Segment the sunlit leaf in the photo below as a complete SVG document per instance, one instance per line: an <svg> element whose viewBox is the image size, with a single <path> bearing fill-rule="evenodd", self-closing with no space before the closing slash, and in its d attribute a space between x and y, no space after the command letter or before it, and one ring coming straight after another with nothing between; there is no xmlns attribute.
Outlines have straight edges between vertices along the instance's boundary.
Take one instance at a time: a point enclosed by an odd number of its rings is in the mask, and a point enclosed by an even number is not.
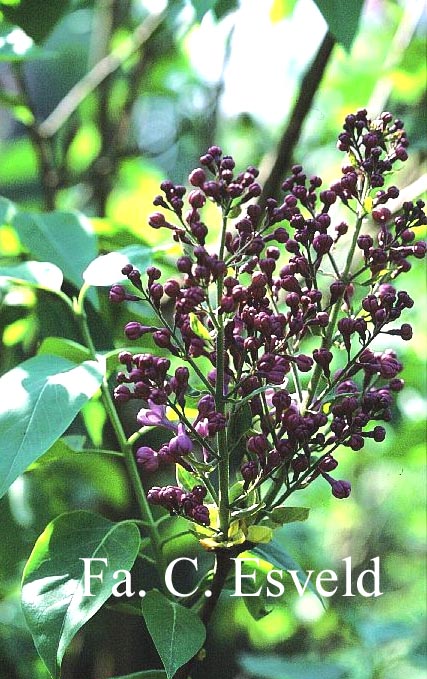
<svg viewBox="0 0 427 679"><path fill-rule="evenodd" d="M211 336L207 328L203 324L197 316L197 315L191 312L189 315L190 326L193 333L202 339L207 340L212 340Z"/></svg>
<svg viewBox="0 0 427 679"><path fill-rule="evenodd" d="M75 363L80 363L83 361L90 359L90 350L77 342L66 338L58 337L47 337L42 342L37 352L38 355L44 355L46 354L58 356L69 360Z"/></svg>
<svg viewBox="0 0 427 679"><path fill-rule="evenodd" d="M55 263L63 272L64 276L78 288L81 288L83 272L91 261L97 256L96 239L89 220L78 212L68 212L34 213L18 212L12 221L23 244L37 259Z"/></svg>
<svg viewBox="0 0 427 679"><path fill-rule="evenodd" d="M130 570L137 556L140 544L140 535L137 526L131 522L113 523L98 515L85 511L77 511L61 515L52 521L38 539L26 565L23 576L22 603L24 614L36 647L52 676L59 677L59 669L65 652L76 633L101 607L111 595L113 586L118 582L113 576L115 571L123 569ZM108 563L94 562L91 569L93 573L103 573L103 579L90 579L90 594L85 590L84 563L81 559L101 559L105 559Z"/></svg>
<svg viewBox="0 0 427 679"><path fill-rule="evenodd" d="M37 287L41 287L48 290L56 291L60 291L63 281L63 276L60 268L50 262L26 261L14 266L4 267L0 267L0 279L5 278L9 279L13 282L19 283L26 282Z"/></svg>
<svg viewBox="0 0 427 679"><path fill-rule="evenodd" d="M104 369L100 363L93 361L86 361L78 365L62 358L43 354L30 359L11 370L0 378L0 445L2 453L0 457L0 497L4 494L13 481L33 462L49 448L71 423L84 404L98 389L103 377Z"/></svg>

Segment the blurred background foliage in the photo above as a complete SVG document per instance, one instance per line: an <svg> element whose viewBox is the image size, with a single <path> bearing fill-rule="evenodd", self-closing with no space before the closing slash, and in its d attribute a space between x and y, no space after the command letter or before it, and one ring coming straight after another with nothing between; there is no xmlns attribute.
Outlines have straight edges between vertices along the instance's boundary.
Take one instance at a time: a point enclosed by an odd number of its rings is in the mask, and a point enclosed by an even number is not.
<svg viewBox="0 0 427 679"><path fill-rule="evenodd" d="M405 121L411 144L410 160L394 179L406 200L421 197L427 184L425 32L427 21L423 0L372 0L348 3L306 0L199 0L67 0L9 0L0 3L0 196L0 266L8 267L35 257L10 223L11 200L27 210L79 210L88 216L100 253L137 244L147 264L155 258L170 272L172 249L146 222L161 180L168 177L182 184L204 150L215 142L235 157L239 166L256 165L274 193L293 160L330 182L337 176L342 159L334 145L345 114L365 106L374 115L386 108ZM329 598L326 611L311 593L299 599L288 581L286 598L274 601L271 612L254 620L244 602L225 596L214 617L205 660L195 677L283 679L420 679L425 676L425 356L426 338L425 269L419 264L406 278L405 287L418 303L405 318L415 326L414 339L399 348L405 367L406 390L400 395L386 441L355 453L345 449L339 458L343 478L351 478L354 491L349 501L335 501L323 484L315 484L294 501L313 508L309 521L282 528L278 538L305 569L345 571L342 559L351 555L355 573L370 567L370 558L381 556L381 598ZM47 672L38 658L20 612L19 587L23 566L43 526L60 512L78 508L96 509L115 519L134 513L123 467L112 457L75 453L83 448L115 448L100 401L93 399L73 425L69 435L13 485L1 502L0 601L0 679L47 679ZM155 666L158 661L141 619L104 609L79 633L65 661L63 679L101 679ZM0 374L43 349L43 339L53 336L79 341L78 333L61 302L43 289L11 285L0 277ZM97 349L122 347L124 322L146 317L138 306L110 310L104 288L89 315ZM190 536L171 547L170 558L185 552L199 553ZM120 413L131 432L134 413L128 409ZM145 439L155 444L156 433L150 432ZM65 281L67 293L73 291L73 282Z"/></svg>

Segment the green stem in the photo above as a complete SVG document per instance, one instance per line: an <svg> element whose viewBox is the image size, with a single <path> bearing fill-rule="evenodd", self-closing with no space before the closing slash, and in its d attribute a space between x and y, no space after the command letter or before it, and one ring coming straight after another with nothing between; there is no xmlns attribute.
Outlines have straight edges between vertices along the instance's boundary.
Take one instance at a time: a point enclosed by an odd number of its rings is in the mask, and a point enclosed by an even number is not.
<svg viewBox="0 0 427 679"><path fill-rule="evenodd" d="M150 539L159 569L163 576L165 564L162 548L161 539L142 485L132 447L128 441L111 396L106 378L104 376L101 387L102 400L108 417L114 430L120 449L123 454L126 467L136 498L143 521ZM89 286L85 284L82 288L74 307L74 312L84 340L94 360L97 360L97 353L90 332L84 307L84 299Z"/></svg>
<svg viewBox="0 0 427 679"><path fill-rule="evenodd" d="M222 430L217 433L217 451L220 457L218 466L219 486L219 519L220 529L224 539L226 540L228 536L229 522L229 454L226 430ZM217 412L225 415L226 407L226 398L224 395L225 373L225 337L223 316L220 310L223 291L224 275L219 275L217 281L217 293L218 327L216 341L216 376L215 399L216 408ZM223 216L221 238L219 252L219 260L223 259L225 244L225 239L227 220L227 213L224 209Z"/></svg>

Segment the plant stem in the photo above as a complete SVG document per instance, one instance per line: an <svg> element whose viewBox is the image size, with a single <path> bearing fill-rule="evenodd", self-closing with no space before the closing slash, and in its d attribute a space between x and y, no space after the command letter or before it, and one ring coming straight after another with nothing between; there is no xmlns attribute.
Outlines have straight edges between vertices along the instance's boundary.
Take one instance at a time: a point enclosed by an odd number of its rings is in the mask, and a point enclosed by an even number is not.
<svg viewBox="0 0 427 679"><path fill-rule="evenodd" d="M206 626L211 618L225 583L233 564L233 559L245 550L250 549L253 545L249 543L244 543L232 549L218 549L216 553L216 559L214 577L210 588L211 596L206 599L200 615L202 621ZM194 668L197 661L197 655L180 668L174 676L174 679L187 679Z"/></svg>
<svg viewBox="0 0 427 679"><path fill-rule="evenodd" d="M142 485L132 447L128 441L110 393L107 381L104 375L101 387L102 400L108 417L114 430L120 450L123 454L126 467L136 498L143 521L150 539L160 573L163 577L165 569L165 563L162 548L161 539ZM97 353L90 332L84 307L85 295L89 287L85 283L74 306L74 312L81 331L82 336L93 359L97 361Z"/></svg>
<svg viewBox="0 0 427 679"><path fill-rule="evenodd" d="M228 494L229 486L229 454L226 430L220 430L217 434L217 451L220 458L218 467L219 483L219 519L220 529L224 540L227 540L229 524L229 498ZM223 291L224 274L220 274L217 280L217 295L218 325L216 341L216 376L215 399L216 409L218 413L225 415L226 405L226 398L224 394L225 378L225 337L223 316L220 309ZM219 259L223 259L225 243L225 238L227 222L227 212L224 208L223 216L221 238L219 252Z"/></svg>

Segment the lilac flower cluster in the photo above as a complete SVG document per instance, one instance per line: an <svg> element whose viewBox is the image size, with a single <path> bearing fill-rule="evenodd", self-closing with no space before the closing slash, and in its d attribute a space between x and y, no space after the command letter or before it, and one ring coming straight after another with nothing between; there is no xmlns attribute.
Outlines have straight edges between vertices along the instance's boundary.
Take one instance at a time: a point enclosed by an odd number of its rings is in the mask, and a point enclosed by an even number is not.
<svg viewBox="0 0 427 679"><path fill-rule="evenodd" d="M160 426L170 431L172 438L157 451L146 445L138 448L135 455L142 472L156 472L161 465L180 465L199 482L191 491L175 486L150 489L149 501L201 524L209 525L209 510L203 503L207 485L214 501L224 502L224 480L238 464L243 482L241 496L226 505L226 512L244 507L250 494L260 505L259 516L320 476L329 484L335 498L349 497L350 483L330 476L339 464L333 453L342 445L358 452L367 441L383 442L387 431L378 422L391 420L393 394L404 387L399 375L403 367L392 349L376 353L370 345L380 334L397 335L408 341L413 336L409 323L390 327L414 302L406 291L397 291L391 281L411 268L411 259L425 257L426 244L416 241L416 229L427 223L423 202L407 203L394 215L385 203L400 196L395 185L384 189L386 175L407 158L407 139L402 123L386 112L371 122L365 109L347 117L337 147L348 154L340 179L325 189L320 176L307 177L301 165L295 165L283 184L283 200L267 199L264 211L255 202L262 190L254 166L236 174L234 160L213 145L189 176L190 189L185 210L185 187L164 181L148 224L155 229L168 229L186 253L177 260L177 276L161 282L161 270L152 266L143 274L129 263L122 271L136 291L131 294L121 285L112 286L109 299L114 303L139 299L150 305L160 322L155 328L133 320L125 326L125 336L132 341L150 335L155 345L170 357L123 351L118 358L126 370L118 374L115 401L143 400L144 406L137 415L138 426ZM211 232L203 220L203 209L208 201L217 206L223 218L217 244L210 243ZM219 471L218 492L210 480L213 471ZM342 262L341 240L346 240L346 259ZM189 405L198 412L190 418ZM350 219L341 219L344 209Z"/></svg>

